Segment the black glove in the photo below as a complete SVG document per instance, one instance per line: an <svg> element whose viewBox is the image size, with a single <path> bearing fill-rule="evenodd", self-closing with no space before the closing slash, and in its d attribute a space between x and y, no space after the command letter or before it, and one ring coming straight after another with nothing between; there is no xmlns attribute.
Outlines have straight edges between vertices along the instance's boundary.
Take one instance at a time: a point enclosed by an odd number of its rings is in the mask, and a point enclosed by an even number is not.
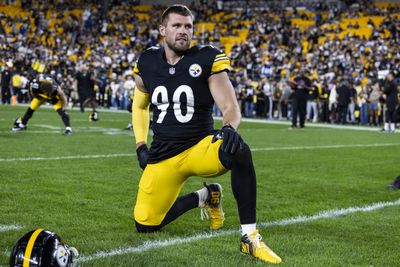
<svg viewBox="0 0 400 267"><path fill-rule="evenodd" d="M222 127L222 129L217 132L214 136L212 140L213 143L217 140L222 138L222 144L221 148L223 152L233 154L237 151L238 148L242 150L244 145L244 143L241 137L237 131L231 126L227 125Z"/></svg>
<svg viewBox="0 0 400 267"><path fill-rule="evenodd" d="M140 167L144 170L147 164L149 157L149 151L147 145L143 144L145 145L142 145L136 150L137 156L139 163Z"/></svg>

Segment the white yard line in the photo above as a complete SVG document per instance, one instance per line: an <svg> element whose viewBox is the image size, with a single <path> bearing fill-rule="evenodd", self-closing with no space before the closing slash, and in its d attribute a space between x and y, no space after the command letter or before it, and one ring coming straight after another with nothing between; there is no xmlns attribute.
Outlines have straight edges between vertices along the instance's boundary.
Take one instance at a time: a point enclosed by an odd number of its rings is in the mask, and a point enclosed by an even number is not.
<svg viewBox="0 0 400 267"><path fill-rule="evenodd" d="M315 123L306 123L305 126L306 128L311 127L323 128L340 129L348 130L363 131L379 132L382 129L379 127L361 126L355 125L341 125L337 124ZM290 126L291 125L291 121L285 120L275 120L257 119L243 118L242 121L244 122L248 122L262 124L286 125ZM215 120L222 120L222 118L220 117L214 117ZM396 131L396 133L400 133L400 131Z"/></svg>
<svg viewBox="0 0 400 267"><path fill-rule="evenodd" d="M275 147L257 148L253 148L250 150L254 152L265 151L273 151L296 150L303 150L324 149L347 148L359 148L380 147L384 147L399 146L400 143L377 143L375 144L360 144L338 145L312 146L283 147ZM57 160L80 159L105 158L124 157L137 156L133 152L132 154L126 153L128 154L110 154L88 155L83 155L55 157L36 157L14 158L0 158L0 162L9 162L26 161L30 161L30 160L34 161Z"/></svg>
<svg viewBox="0 0 400 267"><path fill-rule="evenodd" d="M250 150L254 152L261 151L270 151L291 150L306 150L321 149L325 149L346 148L360 148L377 147L398 146L400 145L400 143L378 143L376 144L359 144L339 145L332 145L312 146L302 146L284 147L280 147L260 148L254 148Z"/></svg>
<svg viewBox="0 0 400 267"><path fill-rule="evenodd" d="M0 225L0 232L15 230L19 230L23 229L23 227L19 225Z"/></svg>
<svg viewBox="0 0 400 267"><path fill-rule="evenodd" d="M180 244L184 244L207 239L214 237L225 236L230 235L235 233L239 234L237 229L230 229L226 230L219 230L221 231L203 233L191 236L179 238L172 238L164 240L145 241L142 245L119 248L107 251L100 251L94 254L77 258L77 262L86 262L114 256L130 254L141 254L147 251L171 246ZM310 216L300 216L274 221L257 223L260 228L289 225L296 224L305 223L321 219L327 219L334 218L358 212L369 212L387 207L400 205L400 199L392 202L380 202L371 204L371 205L359 207L354 207L332 210L322 211Z"/></svg>
<svg viewBox="0 0 400 267"><path fill-rule="evenodd" d="M79 159L85 159L104 158L125 157L132 157L137 155L128 153L126 154L113 154L93 155L82 155L72 156L52 157L36 157L16 158L0 158L0 162L6 162L25 161L37 161L58 160Z"/></svg>

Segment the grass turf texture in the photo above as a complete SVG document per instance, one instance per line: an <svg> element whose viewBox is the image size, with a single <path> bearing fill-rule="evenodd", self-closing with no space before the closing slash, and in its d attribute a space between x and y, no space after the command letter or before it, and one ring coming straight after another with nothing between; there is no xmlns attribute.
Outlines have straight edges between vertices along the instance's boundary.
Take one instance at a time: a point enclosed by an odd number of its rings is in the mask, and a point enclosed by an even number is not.
<svg viewBox="0 0 400 267"><path fill-rule="evenodd" d="M111 251L118 248L137 247L149 241L183 238L208 232L208 222L201 221L198 209L190 211L168 226L160 233L145 235L136 233L132 213L141 171L136 160L133 135L124 128L131 118L128 112L112 113L100 111L100 122L89 122L87 113L69 111L74 134L68 137L62 136L63 125L56 112L50 109L40 108L29 122L27 131L16 133L9 132L14 120L25 112L26 107L11 107L1 105L0 110L0 225L21 224L23 230L0 231L0 265L8 266L8 254L16 241L26 232L39 227L44 227L58 233L70 246L75 246L84 257L92 255L99 251ZM320 211L357 206L363 206L382 201L394 201L400 198L400 192L387 190L386 186L395 176L400 175L400 136L373 132L308 127L303 130L288 131L286 125L274 125L243 122L239 132L253 149L276 149L253 151L253 160L256 168L258 188L257 209L259 223L295 217L301 215L308 216ZM355 213L344 216L284 226L277 226L260 229L266 243L285 260L282 266L346 266L351 265L370 266L400 266L398 259L400 206L393 206L366 213ZM81 262L82 266L172 266L181 265L204 266L245 266L262 265L262 263L239 253L239 233L219 236L188 243ZM229 174L208 180L192 177L187 181L182 194L196 190L202 186L202 181L221 183L224 189L225 230L238 230L239 224L236 205L231 191ZM326 146L327 145L346 145L350 147L287 150L282 148ZM77 157L81 155L108 155L113 157L63 159L53 159L63 157ZM52 160L16 160L29 157L47 158ZM392 146L378 146L387 143L397 143ZM377 146L355 147L354 144ZM220 128L220 121L216 121L216 127Z"/></svg>

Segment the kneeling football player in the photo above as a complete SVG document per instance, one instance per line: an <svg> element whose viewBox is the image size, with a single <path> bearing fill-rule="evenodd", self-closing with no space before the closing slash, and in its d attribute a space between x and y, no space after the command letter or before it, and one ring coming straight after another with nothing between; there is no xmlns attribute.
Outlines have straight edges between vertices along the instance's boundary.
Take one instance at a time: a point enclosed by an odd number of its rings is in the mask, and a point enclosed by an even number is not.
<svg viewBox="0 0 400 267"><path fill-rule="evenodd" d="M133 126L139 164L144 171L140 179L134 213L135 224L138 232L146 233L158 231L189 210L200 207L210 219L210 229L217 230L222 227L225 217L222 207L222 186L217 183L209 184L194 192L180 196L181 189L190 176L197 176L206 178L219 176L230 170L232 191L236 201L241 227L240 252L270 263L278 263L282 261L262 240L256 225L256 175L250 149L236 130L239 127L241 116L234 89L229 79L230 61L224 53L212 46L190 45L193 34L193 15L187 7L182 5L172 5L164 11L159 29L163 39L163 48L152 47L141 54L134 69L136 87L132 110ZM212 111L215 102L223 113L223 127L219 130L214 130ZM150 111L150 105L153 109L153 140L149 150L147 144Z"/></svg>

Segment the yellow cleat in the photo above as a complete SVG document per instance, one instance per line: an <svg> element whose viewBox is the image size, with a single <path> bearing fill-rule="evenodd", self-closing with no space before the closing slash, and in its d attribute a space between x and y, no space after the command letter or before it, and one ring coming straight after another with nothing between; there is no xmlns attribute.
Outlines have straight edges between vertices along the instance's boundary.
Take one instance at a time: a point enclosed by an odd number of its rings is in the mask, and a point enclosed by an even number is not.
<svg viewBox="0 0 400 267"><path fill-rule="evenodd" d="M209 196L201 210L201 219L210 219L210 229L217 230L221 228L225 219L224 214L222 207L222 188L220 184L217 183L204 186L208 189Z"/></svg>
<svg viewBox="0 0 400 267"><path fill-rule="evenodd" d="M251 234L249 235L246 234L241 237L241 241L240 252L246 254L252 255L256 258L269 263L279 263L283 260L277 255L267 246L265 244L262 240L262 238L258 231L258 229Z"/></svg>

